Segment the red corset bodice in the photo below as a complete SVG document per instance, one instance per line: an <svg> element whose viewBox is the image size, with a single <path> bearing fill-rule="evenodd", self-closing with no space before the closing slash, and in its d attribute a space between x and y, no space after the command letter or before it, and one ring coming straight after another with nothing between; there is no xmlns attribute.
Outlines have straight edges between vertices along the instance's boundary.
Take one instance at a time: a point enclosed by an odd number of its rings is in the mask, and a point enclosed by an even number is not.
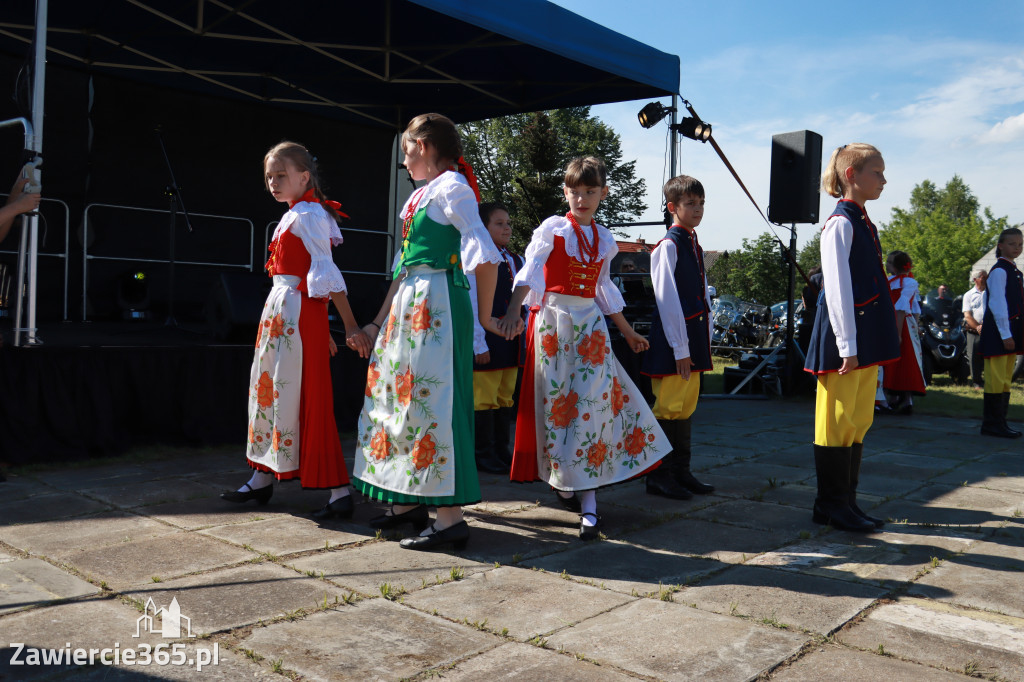
<svg viewBox="0 0 1024 682"><path fill-rule="evenodd" d="M285 230L269 246L270 256L266 264L266 268L270 276L279 275L292 275L300 277L301 281L297 288L303 292L308 292L306 278L311 266L311 257L300 237L296 236L289 230Z"/></svg>
<svg viewBox="0 0 1024 682"><path fill-rule="evenodd" d="M554 239L554 247L544 266L544 272L547 292L568 294L588 298L596 298L596 286L603 263L603 259L590 263L584 263L569 256L566 251L564 238L556 235Z"/></svg>

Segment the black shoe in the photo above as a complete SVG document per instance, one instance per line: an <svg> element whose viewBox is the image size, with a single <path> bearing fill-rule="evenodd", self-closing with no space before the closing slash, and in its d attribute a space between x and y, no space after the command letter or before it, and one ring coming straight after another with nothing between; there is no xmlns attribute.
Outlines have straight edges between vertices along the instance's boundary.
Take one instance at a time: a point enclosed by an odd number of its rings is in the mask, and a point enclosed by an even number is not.
<svg viewBox="0 0 1024 682"><path fill-rule="evenodd" d="M888 405L875 404L874 408L874 412L876 416L887 416L895 414L894 409Z"/></svg>
<svg viewBox="0 0 1024 682"><path fill-rule="evenodd" d="M593 518L596 523L592 526L584 525L581 518L581 522L579 534L580 539L587 541L598 539L600 535L600 527L601 519L598 515L588 512L581 514L582 517L589 516Z"/></svg>
<svg viewBox="0 0 1024 682"><path fill-rule="evenodd" d="M851 511L856 515L872 524L876 528L881 528L885 526L885 521L879 518L870 516L860 508L856 503L852 503L850 506Z"/></svg>
<svg viewBox="0 0 1024 682"><path fill-rule="evenodd" d="M715 486L703 483L696 479L690 471L681 471L676 473L675 480L692 493L702 495L709 494L715 491Z"/></svg>
<svg viewBox="0 0 1024 682"><path fill-rule="evenodd" d="M860 532L870 532L876 529L875 524L866 518L859 516L848 506L828 506L815 501L812 514L812 522L821 525L830 525L836 529Z"/></svg>
<svg viewBox="0 0 1024 682"><path fill-rule="evenodd" d="M557 490L555 492L557 500L563 508L571 512L577 513L581 513L581 505L578 497L574 492L571 497L567 498L562 497Z"/></svg>
<svg viewBox="0 0 1024 682"><path fill-rule="evenodd" d="M392 508L392 514L385 514L374 518L369 521L369 527L379 530L387 530L392 529L407 523L411 523L416 533L422 532L429 524L429 516L426 506L420 505L401 514L394 514Z"/></svg>
<svg viewBox="0 0 1024 682"><path fill-rule="evenodd" d="M425 536L420 535L405 538L400 542L400 546L405 549L420 550L428 550L445 545L450 544L457 550L464 549L468 543L469 535L468 523L462 521L442 530L436 530L431 526L432 533Z"/></svg>
<svg viewBox="0 0 1024 682"><path fill-rule="evenodd" d="M273 484L258 489L254 489L247 483L243 486L250 489L247 491L224 491L220 496L223 500L236 503L244 503L255 499L259 505L266 505L273 493Z"/></svg>
<svg viewBox="0 0 1024 682"><path fill-rule="evenodd" d="M329 503L322 508L311 513L311 517L316 520L326 520L334 518L343 519L350 519L354 511L354 505L351 493L334 501Z"/></svg>
<svg viewBox="0 0 1024 682"><path fill-rule="evenodd" d="M664 497L671 499L684 500L692 499L693 496L690 491L677 482L671 471L664 470L664 465L646 476L646 493Z"/></svg>

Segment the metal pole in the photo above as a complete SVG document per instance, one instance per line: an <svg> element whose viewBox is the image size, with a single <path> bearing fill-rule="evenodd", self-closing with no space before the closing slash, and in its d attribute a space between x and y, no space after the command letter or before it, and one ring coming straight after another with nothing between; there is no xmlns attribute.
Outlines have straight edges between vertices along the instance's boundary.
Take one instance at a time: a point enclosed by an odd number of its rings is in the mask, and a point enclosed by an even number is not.
<svg viewBox="0 0 1024 682"><path fill-rule="evenodd" d="M796 251L796 223L791 223L791 235L788 259L789 263L788 278L787 300L786 353L784 379L784 392L790 395L795 387L794 375L797 370L796 364L798 357L797 347L794 341L794 315L795 309L793 298L795 293Z"/></svg>
<svg viewBox="0 0 1024 682"><path fill-rule="evenodd" d="M670 136L670 178L677 176L677 136L678 134L676 130L677 117L678 95L672 94L672 109L671 115Z"/></svg>
<svg viewBox="0 0 1024 682"><path fill-rule="evenodd" d="M14 346L21 346L20 340L22 328L23 306L23 283L25 279L25 264L27 249L28 233L26 221L27 217L22 216L22 226L19 249L17 279L13 290L15 299ZM0 128L15 125L22 125L24 132L24 149L30 149L33 143L34 136L32 123L22 117L0 121Z"/></svg>
<svg viewBox="0 0 1024 682"><path fill-rule="evenodd" d="M45 89L45 76L48 0L36 0L35 50L33 68L32 112L34 137L29 148L38 155L42 155ZM34 345L38 343L36 336L37 329L36 316L38 264L38 214L28 217L27 225L29 234L28 257L28 302L27 345ZM21 336L16 333L16 346Z"/></svg>

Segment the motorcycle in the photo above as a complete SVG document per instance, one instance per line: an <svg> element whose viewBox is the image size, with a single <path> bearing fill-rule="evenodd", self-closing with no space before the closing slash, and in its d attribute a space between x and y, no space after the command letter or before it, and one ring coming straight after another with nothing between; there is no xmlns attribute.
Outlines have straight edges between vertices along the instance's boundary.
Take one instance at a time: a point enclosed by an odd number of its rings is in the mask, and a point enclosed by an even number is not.
<svg viewBox="0 0 1024 682"><path fill-rule="evenodd" d="M763 346L768 338L769 332L768 322L770 318L770 311L766 306L741 301L732 297L722 297L717 298L712 310L713 329L712 334L712 346L714 354L726 357L731 357L738 360L745 350Z"/></svg>
<svg viewBox="0 0 1024 682"><path fill-rule="evenodd" d="M970 373L966 350L966 339L962 327L962 313L959 307L953 305L954 300L938 298L936 291L927 293L921 305L921 343L923 372L926 383L930 384L934 373L948 373L955 382L964 383L969 379Z"/></svg>

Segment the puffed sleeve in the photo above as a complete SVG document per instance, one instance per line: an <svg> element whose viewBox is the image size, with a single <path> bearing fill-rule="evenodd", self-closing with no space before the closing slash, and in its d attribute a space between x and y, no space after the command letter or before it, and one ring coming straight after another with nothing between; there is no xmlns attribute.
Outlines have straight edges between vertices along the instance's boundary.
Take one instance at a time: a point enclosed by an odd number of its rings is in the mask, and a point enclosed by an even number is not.
<svg viewBox="0 0 1024 682"><path fill-rule="evenodd" d="M318 204L296 204L291 212L296 216L289 229L300 238L311 257L311 265L306 279L309 298L327 298L331 292L346 292L347 288L342 274L333 260L331 249L332 244L339 244L343 241L336 224Z"/></svg>
<svg viewBox="0 0 1024 682"><path fill-rule="evenodd" d="M621 312L625 305L624 299L620 290L611 279L609 274L611 261L618 252L618 248L610 232L601 237L607 237L611 242L611 246L605 256L595 289L595 302L603 314L608 315Z"/></svg>
<svg viewBox="0 0 1024 682"><path fill-rule="evenodd" d="M856 331L852 287L852 280L849 267L849 258L853 237L853 224L844 216L833 216L826 223L822 231L820 247L825 296L830 322L836 337L839 356L845 358L857 355Z"/></svg>
<svg viewBox="0 0 1024 682"><path fill-rule="evenodd" d="M904 312L909 314L913 314L913 303L917 293L918 288L916 280L906 276L902 281L900 295L894 306L895 310Z"/></svg>
<svg viewBox="0 0 1024 682"><path fill-rule="evenodd" d="M479 216L479 207L475 195L470 187L463 182L454 181L438 198L445 215L454 227L459 230L461 237L460 251L464 271L469 274L481 263L499 263L503 260Z"/></svg>
<svg viewBox="0 0 1024 682"><path fill-rule="evenodd" d="M473 351L474 355L479 355L488 351L485 332L479 321L479 316L475 273L470 273L466 275L469 282L469 293L473 314L474 331L473 340Z"/></svg>
<svg viewBox="0 0 1024 682"><path fill-rule="evenodd" d="M524 300L524 304L529 307L541 305L546 285L544 273L544 266L554 246L553 220L548 219L535 229L524 256L524 265L517 273L514 280L513 287L526 286L530 287L530 292Z"/></svg>

